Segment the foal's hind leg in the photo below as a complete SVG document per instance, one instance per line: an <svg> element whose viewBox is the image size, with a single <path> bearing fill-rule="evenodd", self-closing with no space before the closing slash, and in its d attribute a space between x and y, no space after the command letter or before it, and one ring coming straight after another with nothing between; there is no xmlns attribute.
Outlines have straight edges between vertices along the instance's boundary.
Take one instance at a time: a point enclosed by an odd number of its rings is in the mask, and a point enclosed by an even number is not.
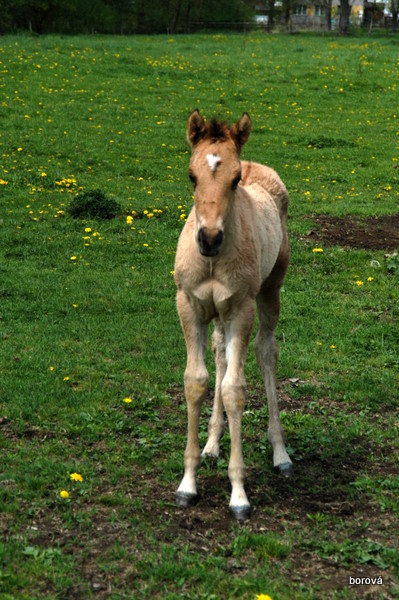
<svg viewBox="0 0 399 600"><path fill-rule="evenodd" d="M212 337L212 347L215 359L216 371L215 393L212 414L209 424L208 431L208 440L202 452L202 456L207 456L213 458L218 458L219 454L219 442L224 430L224 422L223 405L221 391L221 384L226 372L225 342L225 338L222 326L219 320L215 320L214 323L215 328Z"/></svg>
<svg viewBox="0 0 399 600"><path fill-rule="evenodd" d="M277 397L275 375L278 353L278 347L274 332L278 320L280 305L280 287L272 287L271 282L265 281L257 298L259 321L259 328L254 342L257 361L264 380L268 403L269 417L268 438L273 448L273 466L284 475L289 477L292 473L292 463L285 447L283 431L280 420Z"/></svg>

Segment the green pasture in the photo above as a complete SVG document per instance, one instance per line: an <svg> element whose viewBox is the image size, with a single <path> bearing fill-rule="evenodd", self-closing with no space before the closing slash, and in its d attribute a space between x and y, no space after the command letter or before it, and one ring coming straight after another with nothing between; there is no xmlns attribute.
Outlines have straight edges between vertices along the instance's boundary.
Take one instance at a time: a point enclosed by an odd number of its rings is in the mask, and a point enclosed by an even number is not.
<svg viewBox="0 0 399 600"><path fill-rule="evenodd" d="M315 35L216 34L168 37L0 37L0 599L160 599L253 600L262 594L276 600L308 599L399 598L399 463L398 459L399 337L399 261L387 237L379 250L325 242L314 220L319 215L364 218L399 213L399 38L391 36L342 38ZM244 159L267 163L278 171L290 193L291 264L282 293L282 311L277 333L280 349L278 372L282 419L296 475L286 482L273 473L271 449L267 441L267 410L252 347L246 365L248 400L243 426L248 496L254 509L251 520L239 526L229 517L228 432L224 436L218 465L203 464L199 474L200 503L186 511L174 506L174 495L182 475L186 417L182 386L186 350L175 307L174 256L178 236L193 201L188 177L189 149L185 139L186 118L196 106L207 119L216 114L232 123L246 110L252 116L253 134L243 153ZM115 218L74 218L67 209L78 194L98 189L121 206ZM203 410L200 438L205 443L211 396ZM350 577L382 579L378 584L350 585Z"/></svg>

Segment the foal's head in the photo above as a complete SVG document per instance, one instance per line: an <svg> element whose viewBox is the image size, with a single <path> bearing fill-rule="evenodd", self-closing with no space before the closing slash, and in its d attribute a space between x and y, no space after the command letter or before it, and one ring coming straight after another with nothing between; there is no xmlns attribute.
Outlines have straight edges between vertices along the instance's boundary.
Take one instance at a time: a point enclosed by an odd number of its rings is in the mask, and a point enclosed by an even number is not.
<svg viewBox="0 0 399 600"><path fill-rule="evenodd" d="M201 254L205 256L216 256L219 252L223 242L225 221L235 197L236 190L241 178L241 169L240 154L242 146L246 143L249 138L251 130L251 121L248 114L244 113L238 121L231 127L214 119L209 122L205 122L197 109L190 114L187 126L187 137L192 149L192 153L189 171L189 175L194 187L194 199L196 220L195 233Z"/></svg>

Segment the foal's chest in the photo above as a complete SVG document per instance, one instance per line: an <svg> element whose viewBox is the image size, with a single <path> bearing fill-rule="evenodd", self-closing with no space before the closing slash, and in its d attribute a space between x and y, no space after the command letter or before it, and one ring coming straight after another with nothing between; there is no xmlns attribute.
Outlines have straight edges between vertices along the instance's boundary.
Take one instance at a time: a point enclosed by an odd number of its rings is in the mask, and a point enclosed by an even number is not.
<svg viewBox="0 0 399 600"><path fill-rule="evenodd" d="M215 279L208 279L200 284L191 291L191 296L197 312L199 312L204 320L209 321L218 316L222 317L227 316L231 308L235 295L234 291L225 286L224 284Z"/></svg>

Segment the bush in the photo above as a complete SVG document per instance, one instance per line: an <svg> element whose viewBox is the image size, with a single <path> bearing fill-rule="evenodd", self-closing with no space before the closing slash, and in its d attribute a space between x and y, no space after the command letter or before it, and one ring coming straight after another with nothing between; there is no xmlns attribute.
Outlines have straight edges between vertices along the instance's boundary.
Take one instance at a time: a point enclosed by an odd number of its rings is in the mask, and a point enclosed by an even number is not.
<svg viewBox="0 0 399 600"><path fill-rule="evenodd" d="M75 197L67 209L70 215L74 218L87 218L112 219L122 212L120 204L111 198L107 198L103 192L97 189L84 192Z"/></svg>

